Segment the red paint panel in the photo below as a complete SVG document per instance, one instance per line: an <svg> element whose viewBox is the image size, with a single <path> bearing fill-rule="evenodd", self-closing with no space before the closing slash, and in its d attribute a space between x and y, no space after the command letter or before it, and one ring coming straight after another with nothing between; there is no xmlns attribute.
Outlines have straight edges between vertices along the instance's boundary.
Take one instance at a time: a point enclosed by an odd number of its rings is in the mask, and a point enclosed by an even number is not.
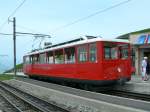
<svg viewBox="0 0 150 112"><path fill-rule="evenodd" d="M49 76L60 77L71 78L82 79L95 80L102 79L101 74L101 69L98 67L100 67L98 63L82 63L80 64L40 64L30 65L26 65L24 68L24 72L29 74L33 74Z"/></svg>

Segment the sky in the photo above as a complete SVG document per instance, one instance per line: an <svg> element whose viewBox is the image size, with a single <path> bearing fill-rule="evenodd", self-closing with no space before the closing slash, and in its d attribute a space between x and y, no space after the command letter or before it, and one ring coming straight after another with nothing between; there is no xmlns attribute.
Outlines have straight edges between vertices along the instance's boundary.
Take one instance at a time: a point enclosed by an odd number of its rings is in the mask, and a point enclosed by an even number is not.
<svg viewBox="0 0 150 112"><path fill-rule="evenodd" d="M128 33L134 31L141 30L146 28L150 28L150 22L149 24L150 17L149 13L150 9L150 0L131 0L127 3L112 9L78 22L67 27L61 27L67 24L90 15L98 11L100 11L115 5L119 3L128 0L26 0L22 6L16 11L16 13L9 18L10 20L14 17L16 17L16 32L36 33L48 34L53 38L47 39L43 39L42 44L45 42L52 42L53 44L62 42L76 38L86 35L101 36L101 37L110 39L118 37L120 35ZM16 8L21 4L23 0L0 0L0 33L5 33L12 34L13 30L13 24L7 21L9 17ZM5 70L13 67L13 39L12 35L6 36L0 35L0 72L5 71ZM39 44L41 40L40 38L36 39L32 36L27 35L17 36L17 64L22 62L23 55L35 48L39 48ZM6 56L1 56L2 55L8 55Z"/></svg>

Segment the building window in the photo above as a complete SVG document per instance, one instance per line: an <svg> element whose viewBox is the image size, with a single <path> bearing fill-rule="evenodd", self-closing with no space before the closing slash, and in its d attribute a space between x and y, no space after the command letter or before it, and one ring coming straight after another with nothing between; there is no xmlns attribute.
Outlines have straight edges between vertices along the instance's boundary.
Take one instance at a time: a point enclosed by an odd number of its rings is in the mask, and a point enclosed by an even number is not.
<svg viewBox="0 0 150 112"><path fill-rule="evenodd" d="M65 63L75 63L75 48L73 47L69 48L65 48Z"/></svg>
<svg viewBox="0 0 150 112"><path fill-rule="evenodd" d="M96 54L97 50L96 47L96 43L92 43L94 44L89 44L89 60L92 62L96 62L97 60L97 52Z"/></svg>
<svg viewBox="0 0 150 112"><path fill-rule="evenodd" d="M80 62L84 62L88 60L87 55L87 45L85 45L78 47L78 48L77 52L78 50L78 61Z"/></svg>
<svg viewBox="0 0 150 112"><path fill-rule="evenodd" d="M150 44L150 34L148 35L148 39L147 43Z"/></svg>
<svg viewBox="0 0 150 112"><path fill-rule="evenodd" d="M64 63L64 59L63 50L58 50L56 51L55 52L55 64L60 64Z"/></svg>
<svg viewBox="0 0 150 112"><path fill-rule="evenodd" d="M47 63L49 64L53 64L54 62L53 52L51 51L47 53Z"/></svg>
<svg viewBox="0 0 150 112"><path fill-rule="evenodd" d="M146 35L142 35L138 38L137 43L138 44L144 44L146 39Z"/></svg>

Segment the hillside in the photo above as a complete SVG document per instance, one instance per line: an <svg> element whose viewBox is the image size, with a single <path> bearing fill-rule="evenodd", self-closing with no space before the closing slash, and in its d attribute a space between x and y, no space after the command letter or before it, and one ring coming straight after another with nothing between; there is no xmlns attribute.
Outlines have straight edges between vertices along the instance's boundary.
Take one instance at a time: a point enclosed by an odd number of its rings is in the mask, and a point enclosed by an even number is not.
<svg viewBox="0 0 150 112"><path fill-rule="evenodd" d="M21 70L23 67L23 63L19 63L21 64L17 64L16 67L17 71ZM6 73L13 72L13 70L14 68L7 70L3 73Z"/></svg>

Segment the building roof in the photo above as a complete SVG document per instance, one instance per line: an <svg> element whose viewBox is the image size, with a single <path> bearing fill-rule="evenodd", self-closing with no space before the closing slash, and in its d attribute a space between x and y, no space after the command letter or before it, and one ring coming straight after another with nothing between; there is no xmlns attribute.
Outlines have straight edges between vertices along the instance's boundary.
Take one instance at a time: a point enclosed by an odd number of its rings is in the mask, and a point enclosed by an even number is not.
<svg viewBox="0 0 150 112"><path fill-rule="evenodd" d="M129 37L131 34L135 34L144 33L150 32L150 28L145 29L132 32L122 35L116 38L121 39L129 39Z"/></svg>

